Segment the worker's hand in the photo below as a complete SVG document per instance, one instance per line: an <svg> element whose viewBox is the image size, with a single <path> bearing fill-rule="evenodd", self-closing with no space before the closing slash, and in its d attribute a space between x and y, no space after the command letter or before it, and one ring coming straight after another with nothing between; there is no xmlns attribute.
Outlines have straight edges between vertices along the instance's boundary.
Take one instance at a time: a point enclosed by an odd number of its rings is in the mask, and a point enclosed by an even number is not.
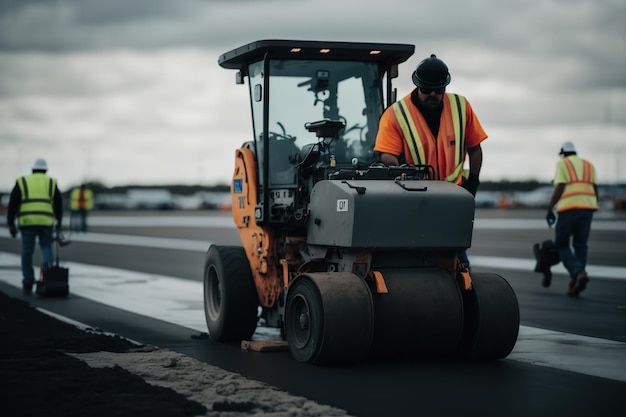
<svg viewBox="0 0 626 417"><path fill-rule="evenodd" d="M552 209L549 209L546 216L546 220L549 227L551 227L555 224L556 220L556 216Z"/></svg>
<svg viewBox="0 0 626 417"><path fill-rule="evenodd" d="M470 174L469 177L460 185L464 188L469 192L475 197L479 184L479 179L478 175L474 174Z"/></svg>
<svg viewBox="0 0 626 417"><path fill-rule="evenodd" d="M18 231L15 225L14 224L10 224L9 227L10 234L12 238L15 238L18 232Z"/></svg>

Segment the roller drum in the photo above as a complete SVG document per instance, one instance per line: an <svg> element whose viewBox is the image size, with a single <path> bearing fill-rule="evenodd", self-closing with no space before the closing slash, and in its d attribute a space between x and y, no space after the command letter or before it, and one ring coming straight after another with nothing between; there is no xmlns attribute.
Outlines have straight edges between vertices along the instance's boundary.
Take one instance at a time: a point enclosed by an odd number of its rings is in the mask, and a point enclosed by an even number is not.
<svg viewBox="0 0 626 417"><path fill-rule="evenodd" d="M293 357L301 362L320 363L352 362L364 359L369 354L373 331L373 313L371 292L363 279L353 273L341 272L332 273L312 273L300 275L291 283L287 296L285 320L285 333Z"/></svg>
<svg viewBox="0 0 626 417"><path fill-rule="evenodd" d="M447 355L453 354L457 351L463 332L463 304L461 292L454 278L448 273L440 269L431 269L381 270L388 290L387 294L374 294L374 337L372 345L373 353Z"/></svg>

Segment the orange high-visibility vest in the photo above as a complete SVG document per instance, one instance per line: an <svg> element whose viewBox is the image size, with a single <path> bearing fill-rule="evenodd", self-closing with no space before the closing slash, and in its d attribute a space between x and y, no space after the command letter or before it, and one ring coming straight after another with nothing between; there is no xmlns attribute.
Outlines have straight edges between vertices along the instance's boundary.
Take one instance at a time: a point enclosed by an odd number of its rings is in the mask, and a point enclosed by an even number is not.
<svg viewBox="0 0 626 417"><path fill-rule="evenodd" d="M398 155L403 154L407 163L415 165L422 164L432 165L435 170L436 179L441 179L459 184L462 180L463 168L467 148L477 146L487 136L464 96L446 92L443 101L443 107L438 134L435 138L418 108L411 102L411 93L395 103L383 113L376 142L375 151Z"/></svg>
<svg viewBox="0 0 626 417"><path fill-rule="evenodd" d="M70 206L71 210L77 210L81 209L85 210L89 210L93 209L93 194L91 190L86 188L76 188L72 190L70 198Z"/></svg>

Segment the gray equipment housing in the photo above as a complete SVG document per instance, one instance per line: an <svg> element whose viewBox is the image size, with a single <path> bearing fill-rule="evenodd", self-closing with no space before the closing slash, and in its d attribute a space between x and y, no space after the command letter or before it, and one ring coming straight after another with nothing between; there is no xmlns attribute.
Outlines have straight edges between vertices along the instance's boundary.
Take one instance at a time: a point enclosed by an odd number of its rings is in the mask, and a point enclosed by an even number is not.
<svg viewBox="0 0 626 417"><path fill-rule="evenodd" d="M397 180L393 182L374 180L352 180L336 181L324 180L316 183L311 192L307 238L308 244L350 248L464 249L471 246L474 214L474 199L470 193L457 185L441 181Z"/></svg>

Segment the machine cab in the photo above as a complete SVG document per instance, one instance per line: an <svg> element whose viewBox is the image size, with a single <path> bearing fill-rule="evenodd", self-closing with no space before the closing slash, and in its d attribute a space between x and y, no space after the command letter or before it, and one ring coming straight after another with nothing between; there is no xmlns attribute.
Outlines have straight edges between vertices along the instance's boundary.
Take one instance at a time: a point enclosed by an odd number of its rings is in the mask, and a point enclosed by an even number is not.
<svg viewBox="0 0 626 417"><path fill-rule="evenodd" d="M219 58L219 64L225 68L238 70L237 82L243 84L244 77L248 77L254 136L254 140L246 144L256 154L258 206L255 215L257 223L284 223L301 220L306 212L307 197L313 184L322 179L328 179L329 173L341 168L359 169L368 167L376 158L373 151L380 117L384 108L396 100L391 80L397 76L399 64L407 60L414 52L414 45L278 40L264 40L251 43L226 53Z"/></svg>

